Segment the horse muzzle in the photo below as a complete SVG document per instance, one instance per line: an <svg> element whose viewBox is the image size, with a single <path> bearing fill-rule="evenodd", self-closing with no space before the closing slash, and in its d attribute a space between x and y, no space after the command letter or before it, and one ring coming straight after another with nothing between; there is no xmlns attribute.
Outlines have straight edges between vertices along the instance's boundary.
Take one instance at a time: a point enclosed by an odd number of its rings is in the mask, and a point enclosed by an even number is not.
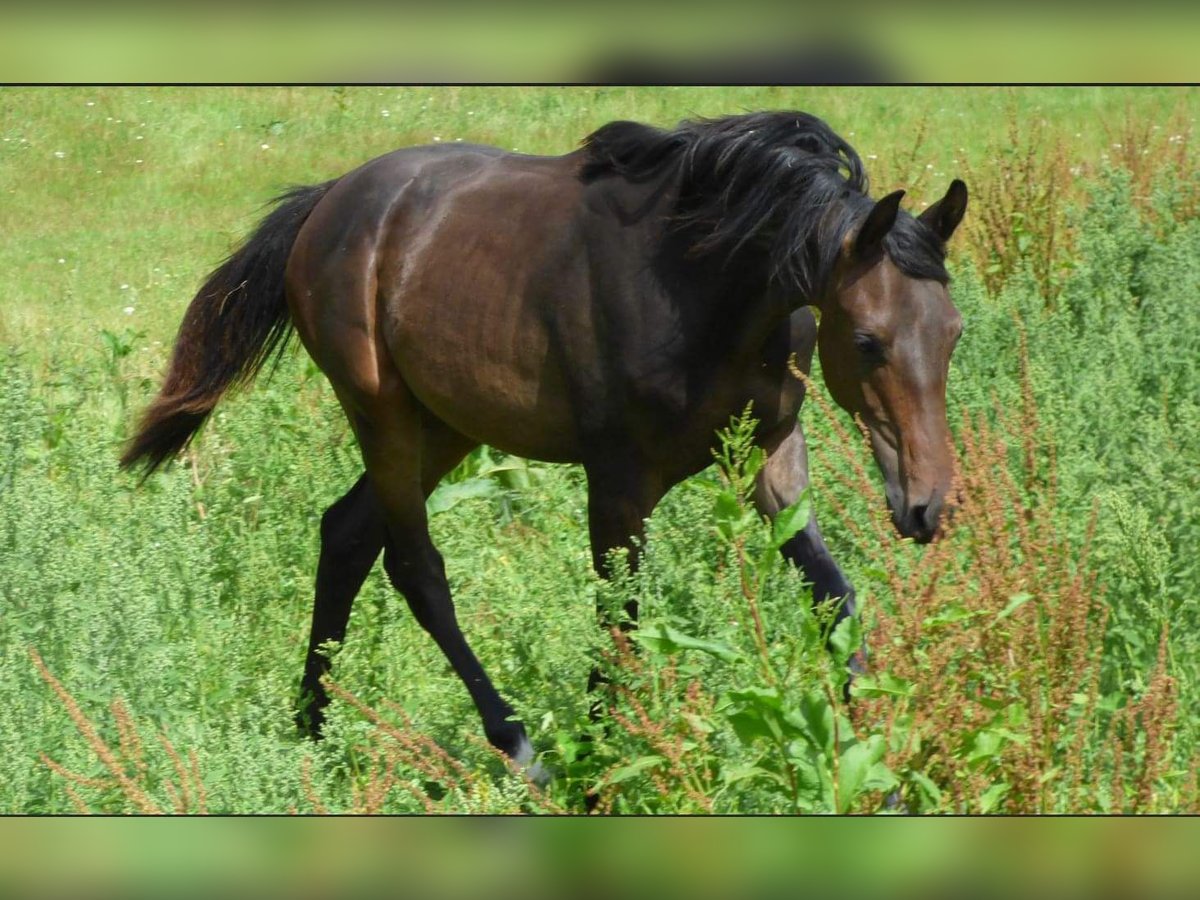
<svg viewBox="0 0 1200 900"><path fill-rule="evenodd" d="M937 536L945 508L944 496L941 492L935 491L923 498L917 497L911 503L907 498L903 503L892 506L894 526L901 535L922 544L929 543Z"/></svg>

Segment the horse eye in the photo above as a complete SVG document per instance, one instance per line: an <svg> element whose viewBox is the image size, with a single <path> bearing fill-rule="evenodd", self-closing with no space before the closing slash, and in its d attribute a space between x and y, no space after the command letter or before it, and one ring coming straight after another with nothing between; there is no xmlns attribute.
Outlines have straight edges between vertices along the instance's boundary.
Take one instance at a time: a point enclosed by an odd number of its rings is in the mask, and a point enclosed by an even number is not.
<svg viewBox="0 0 1200 900"><path fill-rule="evenodd" d="M865 361L872 365L877 365L882 363L884 359L884 349L882 343L872 335L861 333L856 333L853 338L855 346Z"/></svg>

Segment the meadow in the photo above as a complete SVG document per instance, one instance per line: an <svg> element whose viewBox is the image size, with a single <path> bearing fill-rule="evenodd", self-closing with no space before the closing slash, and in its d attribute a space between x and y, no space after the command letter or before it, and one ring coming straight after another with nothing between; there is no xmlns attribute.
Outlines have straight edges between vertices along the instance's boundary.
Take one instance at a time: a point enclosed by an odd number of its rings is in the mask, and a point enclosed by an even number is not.
<svg viewBox="0 0 1200 900"><path fill-rule="evenodd" d="M589 789L610 812L1200 812L1200 220L1195 123L1200 91L1168 88L89 88L0 90L0 742L0 812L578 812ZM485 744L467 694L377 566L357 602L344 646L333 648L335 688L324 742L299 738L292 717L309 624L320 515L362 471L354 442L324 378L300 351L287 356L273 377L226 401L178 463L142 484L115 465L137 414L156 390L180 316L205 274L233 249L282 187L327 180L399 145L466 140L534 153L565 153L594 128L621 117L659 124L761 108L799 108L822 116L863 155L876 195L905 186L912 211L940 197L953 176L968 181L972 206L950 249L952 295L967 323L949 378L950 421L957 438L965 502L944 540L924 548L897 538L886 521L881 483L855 426L826 401L819 374L802 416L811 444L815 507L832 551L859 592L863 625L840 629L826 652L827 617L810 608L807 585L776 554L779 535L748 511L746 494L757 464L745 421L731 423L715 466L669 493L650 521L642 569L604 584L591 573L582 472L477 450L430 499L431 521L467 637L556 777L543 789L510 772ZM644 625L632 639L601 632L594 607L639 597ZM599 659L615 681L606 731L588 724L587 673ZM843 663L865 634L873 665L848 708L840 702Z"/></svg>

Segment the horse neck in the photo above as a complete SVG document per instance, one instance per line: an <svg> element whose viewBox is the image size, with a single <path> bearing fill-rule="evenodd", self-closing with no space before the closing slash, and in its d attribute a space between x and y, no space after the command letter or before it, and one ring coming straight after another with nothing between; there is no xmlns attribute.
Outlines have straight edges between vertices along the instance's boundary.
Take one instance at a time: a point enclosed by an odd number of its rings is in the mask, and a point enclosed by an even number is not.
<svg viewBox="0 0 1200 900"><path fill-rule="evenodd" d="M685 234L665 240L659 264L663 282L679 315L685 338L701 355L744 356L758 352L769 333L790 311L780 294L770 286L767 255L757 248L744 248L731 259L717 255L697 258L686 251L692 240Z"/></svg>

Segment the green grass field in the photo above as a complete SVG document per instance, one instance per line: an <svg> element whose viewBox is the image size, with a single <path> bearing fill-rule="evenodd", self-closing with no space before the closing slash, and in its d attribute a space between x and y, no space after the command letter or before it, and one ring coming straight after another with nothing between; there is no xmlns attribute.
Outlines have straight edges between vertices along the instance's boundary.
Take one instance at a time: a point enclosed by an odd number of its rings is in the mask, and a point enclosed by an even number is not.
<svg viewBox="0 0 1200 900"><path fill-rule="evenodd" d="M1168 88L360 88L37 88L0 91L0 695L0 811L17 812L180 810L222 812L579 810L583 788L602 782L605 809L643 812L875 811L896 791L911 811L1198 811L1200 659L1200 228L1194 127L1200 91ZM361 471L350 433L319 371L295 353L272 380L225 402L181 464L141 485L115 468L135 416L156 389L176 327L201 278L236 245L282 187L329 179L399 145L464 139L534 153L565 153L592 129L618 117L660 123L760 108L800 108L823 116L861 152L877 193L910 186L910 209L938 198L956 175L973 191L967 223L951 245L952 293L968 324L950 376L951 412L976 505L950 540L926 549L872 531L883 491L853 471L869 459L816 404L803 413L814 451L815 503L832 549L861 593L877 668L849 715L832 702L838 677L798 576L776 563L768 527L722 520L714 493L736 500L748 461L741 456L676 488L653 516L643 571L605 586L591 574L580 471L473 454L431 520L469 640L558 776L545 792L533 792L488 752L466 693L378 570L360 596L333 674L350 698L334 702L327 741L316 747L296 737L291 712L306 642L320 516ZM641 596L646 624L641 655L625 658L615 727L580 757L587 673L598 654L622 654L594 625L595 600ZM748 571L770 641L764 654L754 644L740 576Z"/></svg>

